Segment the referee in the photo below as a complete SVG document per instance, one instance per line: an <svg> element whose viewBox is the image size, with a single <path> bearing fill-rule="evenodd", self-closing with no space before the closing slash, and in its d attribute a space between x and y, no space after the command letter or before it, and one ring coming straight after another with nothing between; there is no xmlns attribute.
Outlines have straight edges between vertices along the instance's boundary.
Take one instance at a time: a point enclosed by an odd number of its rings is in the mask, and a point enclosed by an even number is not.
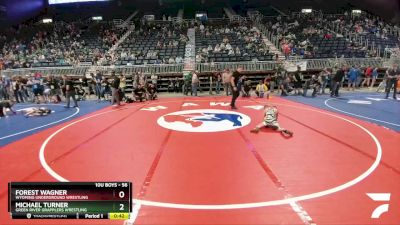
<svg viewBox="0 0 400 225"><path fill-rule="evenodd" d="M244 69L240 66L239 66L236 71L233 72L231 77L230 80L231 88L232 92L231 109L237 109L236 105L235 104L236 100L239 96L240 91L238 87L239 80L240 78L240 74L243 70Z"/></svg>

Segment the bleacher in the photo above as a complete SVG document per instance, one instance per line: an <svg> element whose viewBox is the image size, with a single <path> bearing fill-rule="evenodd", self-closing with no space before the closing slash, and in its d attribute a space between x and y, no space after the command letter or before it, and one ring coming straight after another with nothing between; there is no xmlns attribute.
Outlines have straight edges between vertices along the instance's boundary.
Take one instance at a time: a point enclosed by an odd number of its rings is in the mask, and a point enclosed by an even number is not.
<svg viewBox="0 0 400 225"><path fill-rule="evenodd" d="M361 50L353 49L349 48L350 43L346 39L342 37L335 37L327 39L328 38L313 36L309 38L310 43L314 46L313 56L307 57L304 58L334 58L338 57L351 58L355 57L356 58L365 58L365 51Z"/></svg>
<svg viewBox="0 0 400 225"><path fill-rule="evenodd" d="M203 59L196 61L205 62L230 62L251 61L255 60L260 61L269 61L273 59L273 54L269 54L269 49L264 45L261 36L254 37L258 33L252 29L251 23L243 24L236 24L232 23L226 26L227 21L222 21L222 23L207 24L203 34L199 29L196 32L196 52L203 55ZM234 51L234 55L229 55L227 50L223 50L219 52L214 52L215 46L223 43L224 38L226 38ZM256 38L255 42L245 41L245 37ZM211 51L203 52L204 48L208 48L209 46L213 47ZM212 35L206 35L206 32L210 32ZM238 55L237 49L241 52ZM251 47L248 46L250 42Z"/></svg>
<svg viewBox="0 0 400 225"><path fill-rule="evenodd" d="M370 46L374 46L374 47L383 49L388 48L395 48L400 46L400 41L397 40L395 36L389 35L383 38L381 36L377 36L376 34L369 33L367 34L361 34L364 38L368 40Z"/></svg>
<svg viewBox="0 0 400 225"><path fill-rule="evenodd" d="M231 21L227 19L211 19L205 23L205 31L201 33L198 22L186 21L183 27L171 21L156 21L145 25L141 22L137 21L135 29L113 52L108 52L121 36L126 33L128 28L118 29L108 22L96 22L90 21L72 22L68 24L57 21L53 24L35 24L30 26L22 25L4 37L0 38L0 46L5 49L1 57L1 64L7 69L14 69L30 67L40 68L44 67L89 66L93 65L110 66L161 66L166 64L173 65L184 62L188 27L196 26L195 44L196 60L197 65L209 63L207 72L214 69L213 63L219 63L218 68L235 65L242 63L255 63L246 68L252 68L256 71L267 71L274 67L261 62L273 62L275 57L264 43L257 29L253 29L254 25L249 19L242 21ZM287 17L283 16L264 17L262 21L283 44L286 40L292 47L291 55L307 60L314 59L325 59L329 61L321 64L332 64L332 59L339 58L354 58L361 59L369 56L367 47L349 37L338 35L333 30L332 22L339 20L342 27L352 32L359 20L352 21L351 17L336 16L325 16L296 14ZM370 31L371 27L363 26L364 32L358 34L370 43L374 43L375 47L384 48L399 47L399 37L389 34L382 37ZM223 43L225 38L225 42L230 44L235 53L229 55L227 50L214 51L216 45ZM174 69L169 72L177 73L181 72ZM166 70L153 70L161 73ZM386 29L387 25L383 26L379 29ZM351 25L344 25L347 20Z"/></svg>
<svg viewBox="0 0 400 225"><path fill-rule="evenodd" d="M103 37L110 36L107 32L115 32L117 35L124 31L118 32L112 25L106 24L100 24L96 22L88 23L72 23L68 24L63 22L56 22L58 23L21 25L18 29L11 29L12 33L7 36L6 40L1 43L3 50L2 60L5 67L11 69L31 67L55 67L72 66L84 62L91 64L96 54L103 56L106 51L111 47L113 43Z"/></svg>
<svg viewBox="0 0 400 225"><path fill-rule="evenodd" d="M118 59L114 65L132 65L155 64L168 64L170 58L173 58L175 63L176 58L179 57L183 60L185 53L185 46L186 44L184 36L186 35L187 29L177 27L173 27L172 23L167 23L167 27L161 28L160 26L148 27L143 30L135 30L128 39L121 45L117 51ZM127 56L121 57L121 53L126 53ZM178 44L174 47L174 42Z"/></svg>
<svg viewBox="0 0 400 225"><path fill-rule="evenodd" d="M295 16L281 17L278 19L265 18L263 21L270 26L267 28L274 32L274 35L281 35L281 43L291 43L291 56L300 56L308 59L331 58L339 57L352 58L352 57L363 58L366 56L366 52L358 43L354 43L341 36L339 36L330 30L326 20L313 15L300 14Z"/></svg>
<svg viewBox="0 0 400 225"><path fill-rule="evenodd" d="M398 48L400 45L400 41L399 37L394 35L390 33L390 30L393 29L393 25L385 22L378 18L373 15L366 13L361 14L363 15L353 15L349 14L341 15L332 15L326 16L328 24L332 27L333 30L344 35L349 39L350 39L354 42L360 43L366 50L370 51L372 56L376 56L383 57L385 48Z"/></svg>

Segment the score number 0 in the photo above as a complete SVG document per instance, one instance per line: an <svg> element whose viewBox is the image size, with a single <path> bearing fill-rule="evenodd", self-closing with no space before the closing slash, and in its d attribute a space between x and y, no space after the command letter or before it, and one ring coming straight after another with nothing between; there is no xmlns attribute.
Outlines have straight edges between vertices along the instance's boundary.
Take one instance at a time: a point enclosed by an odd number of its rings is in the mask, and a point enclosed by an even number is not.
<svg viewBox="0 0 400 225"><path fill-rule="evenodd" d="M118 198L122 198L121 199L125 197L125 195L124 191L120 191L118 195L120 197ZM124 209L124 204L118 204L120 205L120 209L118 210L123 211Z"/></svg>

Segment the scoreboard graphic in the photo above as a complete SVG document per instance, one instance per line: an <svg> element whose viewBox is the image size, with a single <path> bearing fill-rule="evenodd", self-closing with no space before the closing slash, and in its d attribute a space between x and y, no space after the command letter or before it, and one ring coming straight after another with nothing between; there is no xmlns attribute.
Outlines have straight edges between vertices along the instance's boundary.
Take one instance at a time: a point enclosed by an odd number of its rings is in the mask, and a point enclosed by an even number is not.
<svg viewBox="0 0 400 225"><path fill-rule="evenodd" d="M10 182L8 189L9 203L8 210L11 215L12 219L128 219L129 215L132 210L132 186L131 182L69 182L65 183L59 182Z"/></svg>

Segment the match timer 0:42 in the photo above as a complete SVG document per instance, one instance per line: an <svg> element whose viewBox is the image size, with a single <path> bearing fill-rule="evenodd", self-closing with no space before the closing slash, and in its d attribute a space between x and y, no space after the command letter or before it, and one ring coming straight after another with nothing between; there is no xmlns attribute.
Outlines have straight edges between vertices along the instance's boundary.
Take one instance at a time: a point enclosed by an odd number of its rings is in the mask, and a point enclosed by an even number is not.
<svg viewBox="0 0 400 225"><path fill-rule="evenodd" d="M8 209L13 219L125 219L129 217L129 214L132 210L132 202L131 198L132 192L132 182L39 182L10 182L8 190L9 202Z"/></svg>

